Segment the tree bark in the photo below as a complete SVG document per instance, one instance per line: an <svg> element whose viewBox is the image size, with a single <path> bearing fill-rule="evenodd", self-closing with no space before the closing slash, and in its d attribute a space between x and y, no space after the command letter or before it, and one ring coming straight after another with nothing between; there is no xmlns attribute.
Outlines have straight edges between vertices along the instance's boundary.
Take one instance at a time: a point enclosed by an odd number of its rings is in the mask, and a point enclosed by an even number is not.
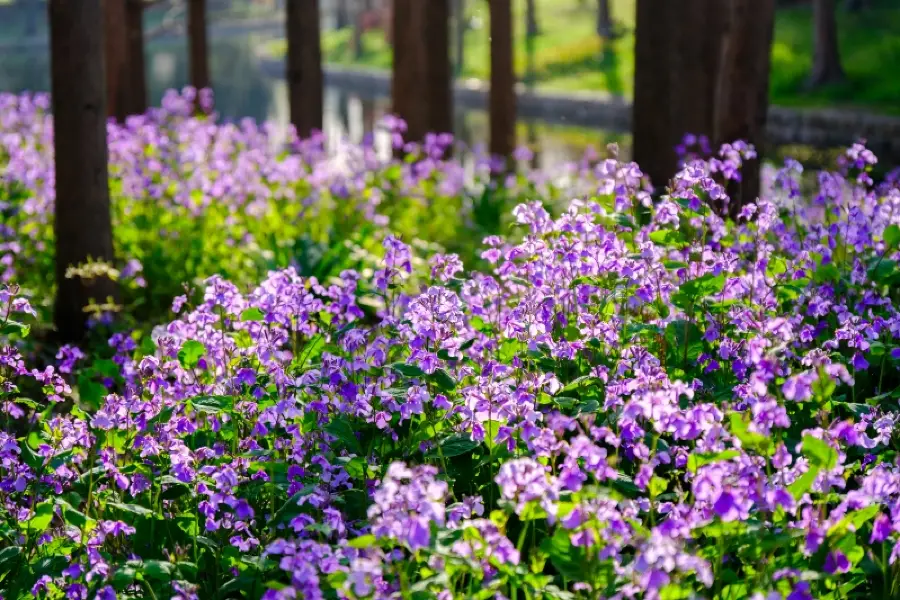
<svg viewBox="0 0 900 600"><path fill-rule="evenodd" d="M128 114L128 91L129 86L128 59L127 53L128 47L125 0L103 0L106 48L105 52L107 103L108 114L122 122Z"/></svg>
<svg viewBox="0 0 900 600"><path fill-rule="evenodd" d="M669 0L638 0L635 51L635 86L633 111L633 144L635 160L657 189L664 187L677 171L679 158L675 150L687 133L714 138L714 114L717 90L717 77L723 42L722 31L726 21L721 0L685 0L674 7Z"/></svg>
<svg viewBox="0 0 900 600"><path fill-rule="evenodd" d="M650 179L653 185L658 188L665 185L676 171L677 163L674 147L678 142L670 131L670 115L667 108L672 95L670 82L669 51L672 44L667 24L670 0L637 0L636 11L635 55L635 73L632 123L633 145L633 159Z"/></svg>
<svg viewBox="0 0 900 600"><path fill-rule="evenodd" d="M537 18L536 0L526 0L526 37L534 37L539 35L538 19Z"/></svg>
<svg viewBox="0 0 900 600"><path fill-rule="evenodd" d="M454 29L455 39L455 50L454 54L455 62L455 74L458 76L462 74L465 65L464 61L465 57L465 35L467 30L468 24L466 16L466 5L465 0L454 0L454 19L455 25Z"/></svg>
<svg viewBox="0 0 900 600"><path fill-rule="evenodd" d="M142 0L126 0L126 23L128 47L127 49L129 90L128 94L129 102L127 109L129 114L144 114L147 110L146 71L144 49L143 14L144 5Z"/></svg>
<svg viewBox="0 0 900 600"><path fill-rule="evenodd" d="M775 0L729 0L730 8L729 22L726 29L719 72L714 127L716 144L743 140L756 146L757 153L761 155L763 151L771 58L771 45L774 27ZM728 189L731 200L729 211L732 217L736 216L743 205L757 200L760 188L759 173L759 158L743 162L740 185L733 185Z"/></svg>
<svg viewBox="0 0 900 600"><path fill-rule="evenodd" d="M844 80L844 73L841 63L837 30L836 9L836 0L813 0L814 36L814 42L813 65L809 83L813 87L840 82Z"/></svg>
<svg viewBox="0 0 900 600"><path fill-rule="evenodd" d="M610 6L609 0L598 0L597 23L597 35L604 39L608 39L612 37L613 30Z"/></svg>
<svg viewBox="0 0 900 600"><path fill-rule="evenodd" d="M511 0L490 0L490 81L489 104L490 132L489 150L492 154L509 160L516 146L516 94L515 90L516 78L514 66L513 27Z"/></svg>
<svg viewBox="0 0 900 600"><path fill-rule="evenodd" d="M66 277L67 269L91 259L113 261L113 251L108 176L106 133L106 90L104 71L105 18L102 0L49 0L48 7L50 34L52 106L53 112L56 192L54 228L57 295L55 300L54 321L61 341L72 342L82 339L86 330L87 315L83 309L93 301L103 302L117 296L116 286L110 279L100 278L89 281Z"/></svg>
<svg viewBox="0 0 900 600"><path fill-rule="evenodd" d="M452 71L449 49L449 0L394 0L393 21L394 52L392 82L392 92L393 112L407 123L406 141L421 142L428 132L453 132Z"/></svg>
<svg viewBox="0 0 900 600"><path fill-rule="evenodd" d="M211 87L207 37L206 8L206 0L188 0L189 75L191 84L197 91Z"/></svg>
<svg viewBox="0 0 900 600"><path fill-rule="evenodd" d="M320 37L320 17L318 0L288 0L286 14L286 34L288 46L286 64L291 120L299 137L306 138L323 128L323 78Z"/></svg>

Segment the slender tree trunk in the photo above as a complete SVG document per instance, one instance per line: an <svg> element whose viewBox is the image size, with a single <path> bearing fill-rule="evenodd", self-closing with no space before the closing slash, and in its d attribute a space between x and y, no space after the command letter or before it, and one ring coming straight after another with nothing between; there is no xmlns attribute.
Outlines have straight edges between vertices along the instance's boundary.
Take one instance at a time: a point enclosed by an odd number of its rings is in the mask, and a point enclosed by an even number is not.
<svg viewBox="0 0 900 600"><path fill-rule="evenodd" d="M449 0L394 0L393 19L394 54L392 84L393 112L407 123L406 141L421 142L428 132L453 132L452 87L452 69L449 50Z"/></svg>
<svg viewBox="0 0 900 600"><path fill-rule="evenodd" d="M670 0L637 0L636 11L635 55L635 70L632 124L633 142L633 158L657 189L665 186L676 171L677 161L673 146L679 142L670 131L670 116L667 108L671 95L669 57L671 42L668 26L668 10Z"/></svg>
<svg viewBox="0 0 900 600"><path fill-rule="evenodd" d="M211 86L207 37L207 27L206 18L207 14L206 5L207 0L188 0L188 24L190 81L192 86L199 91Z"/></svg>
<svg viewBox="0 0 900 600"><path fill-rule="evenodd" d="M723 43L722 30L726 22L721 0L686 0L673 7L670 0L638 0L635 51L635 86L633 112L633 135L634 159L659 191L676 173L679 159L675 150L686 134L702 135L712 139L714 131L714 112L717 89L717 78Z"/></svg>
<svg viewBox="0 0 900 600"><path fill-rule="evenodd" d="M716 143L724 143L741 140L754 144L761 155L764 141L766 116L768 108L768 95L771 45L774 27L775 0L729 0L731 9L725 35L719 73L714 126ZM740 185L734 185L729 189L731 200L729 212L734 218L744 204L756 201L759 194L759 159L743 162Z"/></svg>
<svg viewBox="0 0 900 600"><path fill-rule="evenodd" d="M537 15L536 0L526 0L526 37L534 37L539 35L539 29Z"/></svg>
<svg viewBox="0 0 900 600"><path fill-rule="evenodd" d="M362 40L363 32L363 16L368 14L370 9L367 2L360 0L353 0L353 8L352 21L353 25L352 48L354 58L358 60L363 56L363 44Z"/></svg>
<svg viewBox="0 0 900 600"><path fill-rule="evenodd" d="M455 46L454 58L455 56L455 74L458 76L462 74L465 65L464 61L465 57L465 35L468 27L468 23L466 15L466 4L465 0L454 0L454 18L455 25L454 30L455 38L454 42Z"/></svg>
<svg viewBox="0 0 900 600"><path fill-rule="evenodd" d="M120 121L124 121L128 114L128 47L125 0L103 0L105 31L105 57L107 104L108 114Z"/></svg>
<svg viewBox="0 0 900 600"><path fill-rule="evenodd" d="M844 81L844 75L840 56L837 30L836 7L836 0L813 0L814 32L814 44L813 65L809 83L812 87Z"/></svg>
<svg viewBox="0 0 900 600"><path fill-rule="evenodd" d="M104 68L104 12L102 0L50 0L48 4L51 56L51 78L55 163L55 214L54 225L57 292L54 319L60 340L68 342L81 340L85 332L87 316L83 309L94 300L102 303L116 296L116 286L110 279L100 278L89 281L66 277L67 268L86 262L88 258L109 261L113 259L112 231L109 196L106 133L106 104Z"/></svg>
<svg viewBox="0 0 900 600"><path fill-rule="evenodd" d="M597 23L597 35L604 39L608 39L612 37L613 29L609 0L598 0Z"/></svg>
<svg viewBox="0 0 900 600"><path fill-rule="evenodd" d="M299 137L306 138L312 135L314 131L321 131L323 126L323 76L321 54L319 0L288 0L286 14L286 34L288 45L286 65L290 102L291 121L295 127Z"/></svg>
<svg viewBox="0 0 900 600"><path fill-rule="evenodd" d="M348 5L348 0L336 0L335 6L336 26L337 29L342 29L350 25L351 22L350 17L350 11Z"/></svg>
<svg viewBox="0 0 900 600"><path fill-rule="evenodd" d="M513 27L511 0L490 0L490 85L489 102L490 136L489 147L492 154L509 160L516 146L516 78L514 66Z"/></svg>
<svg viewBox="0 0 900 600"><path fill-rule="evenodd" d="M147 110L146 68L145 64L143 22L143 0L126 0L126 23L128 47L127 52L128 61L129 101L127 110L129 114L144 114Z"/></svg>

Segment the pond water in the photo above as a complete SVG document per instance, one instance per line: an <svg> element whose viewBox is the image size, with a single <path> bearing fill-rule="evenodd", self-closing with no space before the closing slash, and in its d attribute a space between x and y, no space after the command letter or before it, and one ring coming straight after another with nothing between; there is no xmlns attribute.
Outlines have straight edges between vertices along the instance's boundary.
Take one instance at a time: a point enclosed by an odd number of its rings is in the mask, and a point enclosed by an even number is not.
<svg viewBox="0 0 900 600"><path fill-rule="evenodd" d="M287 90L285 81L268 76L259 65L258 50L271 38L272 33L235 33L226 37L211 37L210 48L212 79L216 97L216 109L223 119L229 120L250 117L260 121L269 120L280 126L287 125L289 117ZM552 168L581 157L589 145L602 150L610 142L618 142L626 154L629 143L627 134L580 127L572 127L522 119L519 126L519 141L535 149L535 167ZM347 140L358 143L367 132L371 132L390 107L390 99L386 97L365 97L334 87L327 87L325 93L324 130L330 141ZM170 35L164 40L151 41L146 48L146 63L150 101L155 105L167 89L184 87L188 81L187 43L183 35ZM0 64L0 91L15 92L49 90L49 58L47 49L42 43L30 43L4 50L4 59ZM487 143L487 116L483 111L458 109L456 121L456 136L470 146Z"/></svg>

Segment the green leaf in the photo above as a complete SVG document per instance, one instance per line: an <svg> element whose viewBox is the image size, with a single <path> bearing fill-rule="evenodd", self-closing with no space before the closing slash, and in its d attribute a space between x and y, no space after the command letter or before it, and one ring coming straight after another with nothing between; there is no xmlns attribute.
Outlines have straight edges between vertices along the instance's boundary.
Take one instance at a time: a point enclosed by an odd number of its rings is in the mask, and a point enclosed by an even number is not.
<svg viewBox="0 0 900 600"><path fill-rule="evenodd" d="M175 565L167 561L153 560L147 560L142 563L141 570L144 576L161 581L170 581L175 570Z"/></svg>
<svg viewBox="0 0 900 600"><path fill-rule="evenodd" d="M826 470L834 469L837 464L838 458L838 452L823 440L808 435L803 437L801 451L803 455L809 458L810 462L815 465Z"/></svg>
<svg viewBox="0 0 900 600"><path fill-rule="evenodd" d="M196 367L200 359L207 351L205 345L200 342L193 340L187 340L182 346L177 355L179 362L184 368L191 369Z"/></svg>
<svg viewBox="0 0 900 600"><path fill-rule="evenodd" d="M480 445L480 442L474 441L468 433L459 433L449 436L440 442L440 454L435 447L427 453L426 457L433 458L442 455L446 458L454 457L469 453Z"/></svg>
<svg viewBox="0 0 900 600"><path fill-rule="evenodd" d="M754 450L766 456L770 455L774 450L774 445L769 437L758 433L749 431L748 424L743 415L739 413L731 413L730 417L731 433L740 440L742 447L750 450Z"/></svg>
<svg viewBox="0 0 900 600"><path fill-rule="evenodd" d="M248 322L255 322L264 321L265 315L262 310L256 307L252 307L244 310L241 314L241 321Z"/></svg>
<svg viewBox="0 0 900 600"><path fill-rule="evenodd" d="M77 510L66 501L58 497L54 502L62 508L63 518L66 523L82 530L87 529L92 529L96 521L85 514Z"/></svg>
<svg viewBox="0 0 900 600"><path fill-rule="evenodd" d="M372 547L376 544L376 538L373 534L368 534L356 538L348 542L348 546L359 549L364 549Z"/></svg>
<svg viewBox="0 0 900 600"><path fill-rule="evenodd" d="M399 362L389 365L389 368L409 378L419 378L424 376L425 372L419 367L415 365L411 365Z"/></svg>
<svg viewBox="0 0 900 600"><path fill-rule="evenodd" d="M28 336L30 332L30 326L13 320L8 320L4 323L0 324L0 335L8 336L11 335L17 335L22 338L24 338Z"/></svg>
<svg viewBox="0 0 900 600"><path fill-rule="evenodd" d="M233 408L234 398L230 396L201 396L188 400L195 411L216 414L229 409Z"/></svg>
<svg viewBox="0 0 900 600"><path fill-rule="evenodd" d="M659 245L669 246L682 244L685 240L682 232L675 230L658 230L650 233L649 236L650 240Z"/></svg>
<svg viewBox="0 0 900 600"><path fill-rule="evenodd" d="M557 571L562 575L570 580L577 581L585 575L585 565L590 562L583 549L572 545L569 534L564 528L558 527L552 537L545 537L541 544L541 548L546 554Z"/></svg>
<svg viewBox="0 0 900 600"><path fill-rule="evenodd" d="M121 511L143 517L162 519L162 517L150 509L139 505L114 502L110 502L106 505Z"/></svg>
<svg viewBox="0 0 900 600"><path fill-rule="evenodd" d="M892 249L897 248L900 243L900 226L891 223L884 231L884 240L887 247Z"/></svg>
<svg viewBox="0 0 900 600"><path fill-rule="evenodd" d="M810 465L809 470L791 484L788 489L794 498L798 500L810 489L820 471L820 467L815 465Z"/></svg>
<svg viewBox="0 0 900 600"><path fill-rule="evenodd" d="M839 280L841 274L839 268L832 263L820 265L813 274L813 280L818 283L835 282Z"/></svg>
<svg viewBox="0 0 900 600"><path fill-rule="evenodd" d="M435 370L435 372L428 377L441 391L450 392L456 388L456 381L450 376L446 370L440 368Z"/></svg>
<svg viewBox="0 0 900 600"><path fill-rule="evenodd" d="M42 533L48 528L54 516L54 504L49 501L44 501L35 506L34 514L29 520L25 522L25 528L28 533L33 535Z"/></svg>
<svg viewBox="0 0 900 600"><path fill-rule="evenodd" d="M715 453L707 453L691 454L688 458L687 467L690 472L695 473L701 467L710 464L722 461L726 461L741 455L738 450L731 449Z"/></svg>
<svg viewBox="0 0 900 600"><path fill-rule="evenodd" d="M359 442L349 421L343 417L333 418L324 428L324 431L335 437L344 444L347 449L356 454L361 455L362 451Z"/></svg>

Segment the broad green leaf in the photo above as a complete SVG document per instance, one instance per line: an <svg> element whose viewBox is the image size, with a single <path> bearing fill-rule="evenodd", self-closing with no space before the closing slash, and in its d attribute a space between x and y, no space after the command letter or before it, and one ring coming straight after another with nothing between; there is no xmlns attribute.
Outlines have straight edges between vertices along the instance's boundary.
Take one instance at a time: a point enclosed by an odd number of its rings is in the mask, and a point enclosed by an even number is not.
<svg viewBox="0 0 900 600"><path fill-rule="evenodd" d="M695 473L699 468L708 464L727 461L741 455L740 451L732 449L714 453L707 453L691 454L688 458L687 467L690 472Z"/></svg>
<svg viewBox="0 0 900 600"><path fill-rule="evenodd" d="M375 536L371 534L360 536L348 542L348 545L353 548L362 549L369 548L375 545L377 541Z"/></svg>
<svg viewBox="0 0 900 600"><path fill-rule="evenodd" d="M337 417L328 422L323 428L325 432L335 437L345 445L347 449L356 454L361 455L362 451L359 442L349 421L344 417Z"/></svg>
<svg viewBox="0 0 900 600"><path fill-rule="evenodd" d="M818 467L827 470L835 469L839 457L837 451L824 441L808 435L803 437L801 450L803 455L809 458L810 462Z"/></svg>
<svg viewBox="0 0 900 600"><path fill-rule="evenodd" d="M393 370L403 375L410 378L419 378L424 376L425 372L418 366L397 362L388 366Z"/></svg>
<svg viewBox="0 0 900 600"><path fill-rule="evenodd" d="M28 533L33 535L42 533L48 528L54 516L54 504L50 501L45 501L35 505L34 514L29 520L25 522L25 528Z"/></svg>
<svg viewBox="0 0 900 600"><path fill-rule="evenodd" d="M447 458L463 455L473 450L479 446L480 442L474 441L468 433L458 433L450 436L440 442L440 454L436 448L429 451L427 456L432 458L442 455Z"/></svg>
<svg viewBox="0 0 900 600"><path fill-rule="evenodd" d="M884 240L886 245L890 248L897 248L900 243L900 226L891 223L884 231Z"/></svg>
<svg viewBox="0 0 900 600"><path fill-rule="evenodd" d="M197 367L199 360L207 351L205 345L200 342L193 340L187 340L182 346L177 355L179 362L184 368L191 369Z"/></svg>
<svg viewBox="0 0 900 600"><path fill-rule="evenodd" d="M244 310L241 314L241 321L248 322L255 322L264 321L265 315L262 310L256 307L252 307Z"/></svg>
<svg viewBox="0 0 900 600"><path fill-rule="evenodd" d="M115 502L109 502L106 506L114 508L120 511L143 517L162 519L162 516L156 513L150 509L141 505Z"/></svg>

